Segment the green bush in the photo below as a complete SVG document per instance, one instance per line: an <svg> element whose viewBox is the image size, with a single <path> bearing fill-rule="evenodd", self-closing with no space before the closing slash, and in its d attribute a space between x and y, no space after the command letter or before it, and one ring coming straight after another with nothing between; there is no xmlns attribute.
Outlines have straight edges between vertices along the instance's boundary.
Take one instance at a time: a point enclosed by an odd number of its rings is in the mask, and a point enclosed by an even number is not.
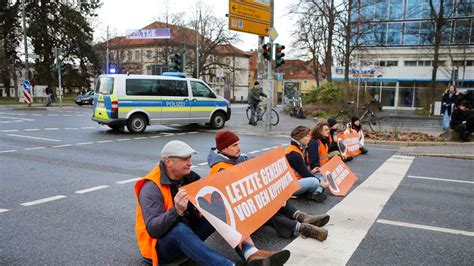
<svg viewBox="0 0 474 266"><path fill-rule="evenodd" d="M307 104L310 103L340 103L343 98L343 88L338 84L334 82L328 82L319 87L319 89L313 88L310 93L306 94L303 98L303 102Z"/></svg>

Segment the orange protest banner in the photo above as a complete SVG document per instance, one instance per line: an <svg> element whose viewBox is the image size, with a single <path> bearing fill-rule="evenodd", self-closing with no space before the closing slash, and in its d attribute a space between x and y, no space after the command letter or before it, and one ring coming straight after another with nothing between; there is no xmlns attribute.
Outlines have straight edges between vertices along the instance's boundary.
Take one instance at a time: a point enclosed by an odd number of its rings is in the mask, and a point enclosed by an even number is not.
<svg viewBox="0 0 474 266"><path fill-rule="evenodd" d="M236 247L239 243L249 236L271 218L283 205L300 186L287 161L282 147L278 147L268 153L202 179L184 187L188 198L192 203L213 226L216 230L232 247Z"/></svg>
<svg viewBox="0 0 474 266"><path fill-rule="evenodd" d="M356 180L358 179L355 175L344 163L339 156L335 156L320 168L321 173L329 183L329 190L333 195L338 196L345 196L349 191L352 187Z"/></svg>
<svg viewBox="0 0 474 266"><path fill-rule="evenodd" d="M345 156L356 156L360 154L360 143L359 136L356 132L352 131L353 132L347 133L341 132L343 133L338 134L338 137L343 140L343 144L341 147L341 143L337 142L342 154L343 153L344 155L343 149L346 153ZM342 147L345 146L345 148Z"/></svg>

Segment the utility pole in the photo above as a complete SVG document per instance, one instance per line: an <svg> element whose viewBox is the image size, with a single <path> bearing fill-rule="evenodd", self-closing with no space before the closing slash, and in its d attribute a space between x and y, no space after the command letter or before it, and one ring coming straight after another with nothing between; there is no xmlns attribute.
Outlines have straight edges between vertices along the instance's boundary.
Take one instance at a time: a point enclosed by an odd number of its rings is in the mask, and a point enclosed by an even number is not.
<svg viewBox="0 0 474 266"><path fill-rule="evenodd" d="M62 94L63 94L62 90L61 71L61 62L59 57L60 57L61 52L61 48L55 47L53 48L53 52L56 58L56 66L58 73L58 83L60 104L60 107L62 107Z"/></svg>
<svg viewBox="0 0 474 266"><path fill-rule="evenodd" d="M22 5L22 15L23 33L24 44L25 54L25 74L24 80L28 80L30 79L29 74L28 54L27 40L26 29L26 17L25 4L25 0L23 0L21 1ZM31 103L27 105L30 107L31 107Z"/></svg>
<svg viewBox="0 0 474 266"><path fill-rule="evenodd" d="M107 26L107 38L106 36L107 40L106 45L107 45L106 50L106 74L109 74L109 63L110 65L109 60L109 26Z"/></svg>
<svg viewBox="0 0 474 266"><path fill-rule="evenodd" d="M195 53L196 67L196 78L198 79L200 78L199 62L199 28L201 21L201 12L199 9L199 14L196 14L197 19L196 26L196 48Z"/></svg>
<svg viewBox="0 0 474 266"><path fill-rule="evenodd" d="M272 60L268 60L267 66L268 70L267 72L268 84L267 102L265 126L265 132L269 133L271 130L271 111L273 103L273 81L272 64ZM274 0L270 0L270 9L271 15L270 24L270 28L273 28L274 22L273 24L274 18ZM269 30L269 33L270 51L273 55L273 41ZM261 47L260 45L259 48Z"/></svg>

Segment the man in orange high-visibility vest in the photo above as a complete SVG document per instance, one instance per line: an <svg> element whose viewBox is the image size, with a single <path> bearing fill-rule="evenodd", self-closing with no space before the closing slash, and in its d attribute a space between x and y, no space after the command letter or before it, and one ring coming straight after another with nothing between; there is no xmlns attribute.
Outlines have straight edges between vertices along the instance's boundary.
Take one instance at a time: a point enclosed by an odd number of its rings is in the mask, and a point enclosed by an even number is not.
<svg viewBox="0 0 474 266"><path fill-rule="evenodd" d="M280 236L287 238L300 234L304 236L309 237L323 241L327 238L328 232L323 226L328 223L330 218L328 214L318 215L311 215L297 209L291 203L287 202L266 224L273 227ZM233 132L228 130L218 131L215 137L216 148L211 148L208 157L208 163L211 168L210 175L224 170L251 159L248 157L240 154L240 138Z"/></svg>
<svg viewBox="0 0 474 266"><path fill-rule="evenodd" d="M184 142L174 140L167 143L161 151L161 160L157 166L135 185L135 194L137 199L136 220L135 229L139 249L145 261L154 265L171 262L184 255L188 257L199 265L234 265L234 263L206 245L203 241L212 234L215 230L207 220L202 217L195 207L189 203L185 190L181 187L200 179L200 176L191 170L192 162L192 155L197 152ZM286 250L275 252L259 250L254 246L252 241L242 242L239 252L249 265L283 265L289 258L290 252Z"/></svg>

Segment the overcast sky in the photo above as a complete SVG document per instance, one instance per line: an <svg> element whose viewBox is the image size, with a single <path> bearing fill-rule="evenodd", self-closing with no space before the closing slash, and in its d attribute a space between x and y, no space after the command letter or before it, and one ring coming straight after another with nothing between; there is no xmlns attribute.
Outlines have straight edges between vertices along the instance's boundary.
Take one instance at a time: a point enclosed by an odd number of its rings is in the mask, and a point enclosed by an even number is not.
<svg viewBox="0 0 474 266"><path fill-rule="evenodd" d="M103 5L98 12L98 17L96 22L95 37L96 41L101 37L105 37L107 25L115 32L119 35L125 35L126 29L138 29L143 27L156 20L160 15L164 13L167 0L102 0ZM291 39L290 32L293 25L290 17L286 15L288 5L296 0L275 0L275 27L279 35L276 41L287 46L286 53L292 52L290 48ZM185 12L189 15L194 13L192 7L197 0L168 0L169 10L170 13L177 12ZM239 33L241 42L233 44L237 47L246 51L257 48L257 35L243 33ZM229 0L202 0L203 3L213 6L213 9L216 16L224 17L228 13Z"/></svg>

